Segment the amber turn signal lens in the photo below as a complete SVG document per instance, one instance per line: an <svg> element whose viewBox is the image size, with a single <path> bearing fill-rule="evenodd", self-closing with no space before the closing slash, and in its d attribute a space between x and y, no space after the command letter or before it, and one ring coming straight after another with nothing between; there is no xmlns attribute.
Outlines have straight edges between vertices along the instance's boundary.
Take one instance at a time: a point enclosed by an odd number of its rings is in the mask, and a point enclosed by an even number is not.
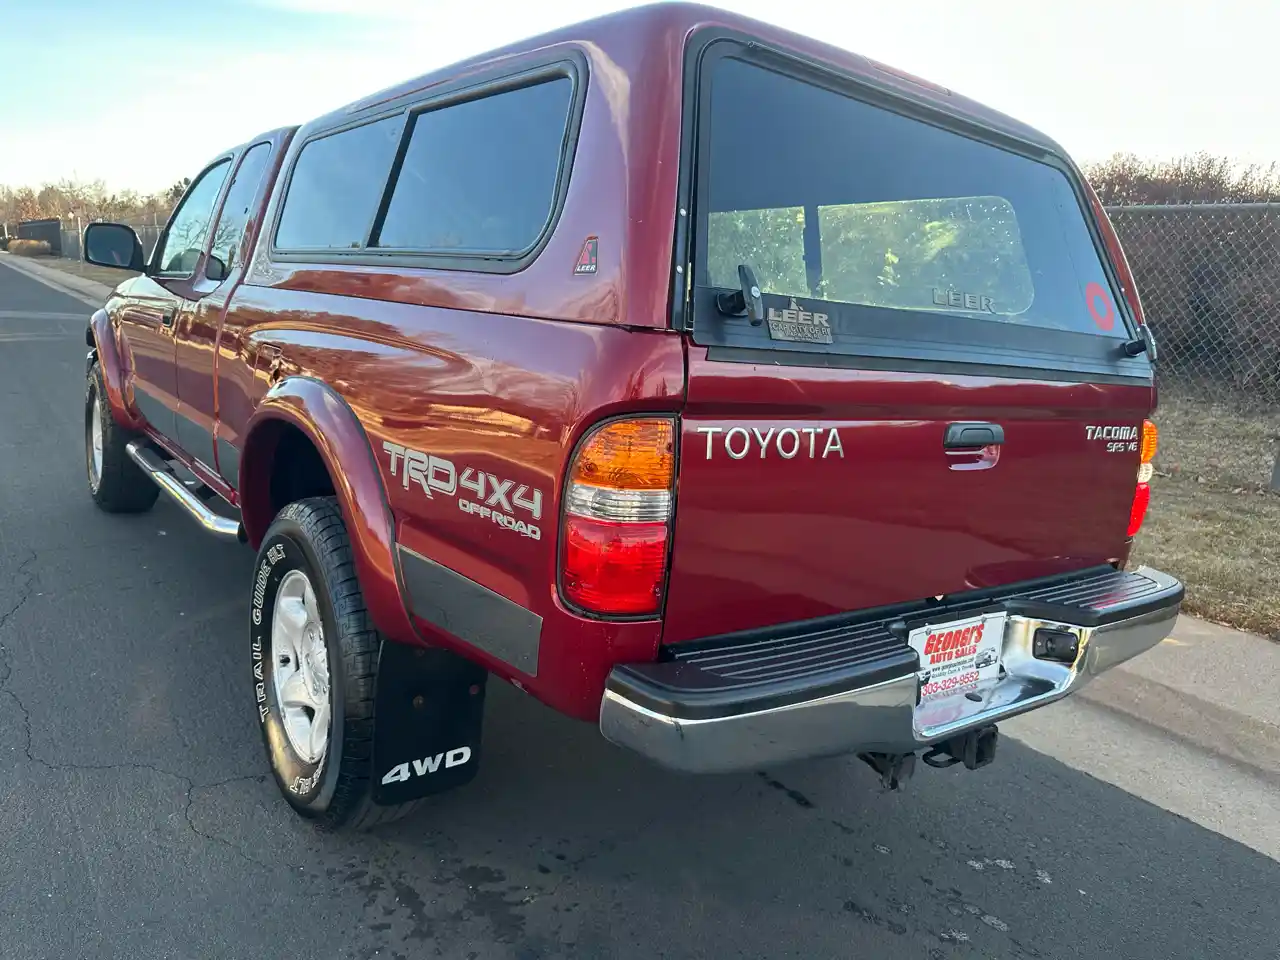
<svg viewBox="0 0 1280 960"><path fill-rule="evenodd" d="M1144 464L1151 462L1157 450L1158 440L1158 431L1156 426L1151 420L1144 420L1142 428L1142 435L1140 451L1140 462Z"/></svg>
<svg viewBox="0 0 1280 960"><path fill-rule="evenodd" d="M595 432L579 452L570 478L575 482L624 490L668 490L672 485L674 461L673 423L666 419L651 418L620 421L606 425Z"/></svg>

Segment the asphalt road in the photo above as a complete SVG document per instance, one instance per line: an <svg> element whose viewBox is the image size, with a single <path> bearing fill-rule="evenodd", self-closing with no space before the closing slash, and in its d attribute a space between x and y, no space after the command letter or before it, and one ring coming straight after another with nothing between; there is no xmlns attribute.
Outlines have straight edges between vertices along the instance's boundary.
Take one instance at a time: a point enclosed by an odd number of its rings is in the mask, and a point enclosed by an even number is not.
<svg viewBox="0 0 1280 960"><path fill-rule="evenodd" d="M210 541L164 500L149 515L121 518L96 511L83 479L84 305L0 265L0 954L1 958L417 958L681 957L1036 958L1275 958L1280 940L1280 865L1230 836L1275 836L1278 786L1088 703L1062 704L1027 719L1003 740L997 763L981 772L923 770L900 795L881 793L870 772L853 758L807 763L759 774L699 779L666 774L603 742L592 727L561 718L502 683L491 684L484 769L471 787L434 799L421 815L368 836L322 834L290 813L267 776L248 685L246 615L252 556L246 547ZM1265 821L1272 833L1233 828L1246 818ZM1216 833L1168 809L1214 823Z"/></svg>

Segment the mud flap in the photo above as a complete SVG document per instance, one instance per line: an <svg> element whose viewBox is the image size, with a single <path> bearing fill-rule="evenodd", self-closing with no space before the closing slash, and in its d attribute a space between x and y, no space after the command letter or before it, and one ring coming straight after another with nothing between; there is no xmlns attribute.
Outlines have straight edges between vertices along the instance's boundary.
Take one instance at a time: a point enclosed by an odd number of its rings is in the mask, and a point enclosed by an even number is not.
<svg viewBox="0 0 1280 960"><path fill-rule="evenodd" d="M375 689L373 755L375 779L372 798L378 805L396 805L469 783L478 771L487 671L448 650L419 648L384 640L381 646Z"/></svg>

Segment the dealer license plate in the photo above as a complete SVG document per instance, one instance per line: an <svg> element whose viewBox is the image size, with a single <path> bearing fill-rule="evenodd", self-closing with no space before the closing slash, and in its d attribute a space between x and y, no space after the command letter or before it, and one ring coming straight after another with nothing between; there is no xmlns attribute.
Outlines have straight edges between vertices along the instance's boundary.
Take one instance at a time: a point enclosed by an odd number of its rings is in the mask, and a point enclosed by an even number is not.
<svg viewBox="0 0 1280 960"><path fill-rule="evenodd" d="M919 729L936 727L982 709L982 702L992 691L999 676L1007 613L995 612L916 629L909 634L908 643L918 652L920 664L921 698L915 710L915 726Z"/></svg>

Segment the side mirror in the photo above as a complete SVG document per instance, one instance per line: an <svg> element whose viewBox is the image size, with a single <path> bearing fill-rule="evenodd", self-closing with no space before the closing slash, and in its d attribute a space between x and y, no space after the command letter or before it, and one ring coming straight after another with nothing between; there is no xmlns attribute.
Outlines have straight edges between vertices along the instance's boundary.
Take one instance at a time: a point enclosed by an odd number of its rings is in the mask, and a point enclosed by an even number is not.
<svg viewBox="0 0 1280 960"><path fill-rule="evenodd" d="M145 271L145 258L140 240L132 228L122 224L105 222L89 224L85 230L83 240L86 261L99 266L114 267L141 272Z"/></svg>
<svg viewBox="0 0 1280 960"><path fill-rule="evenodd" d="M219 258L211 253L207 259L205 271L206 280L220 282L226 278L228 272L225 263Z"/></svg>

